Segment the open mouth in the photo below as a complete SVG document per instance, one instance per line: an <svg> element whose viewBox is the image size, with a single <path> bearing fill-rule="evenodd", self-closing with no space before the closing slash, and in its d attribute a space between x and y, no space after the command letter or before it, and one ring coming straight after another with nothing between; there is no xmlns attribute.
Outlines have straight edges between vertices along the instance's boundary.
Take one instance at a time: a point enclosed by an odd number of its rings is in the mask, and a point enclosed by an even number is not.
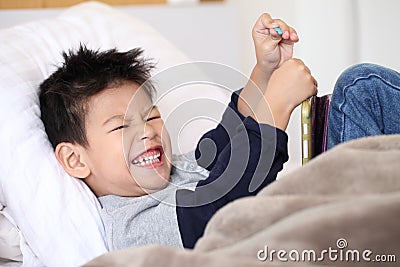
<svg viewBox="0 0 400 267"><path fill-rule="evenodd" d="M157 167L162 165L162 151L163 153L162 147L155 147L149 149L134 159L133 159L131 163L136 166L143 167Z"/></svg>

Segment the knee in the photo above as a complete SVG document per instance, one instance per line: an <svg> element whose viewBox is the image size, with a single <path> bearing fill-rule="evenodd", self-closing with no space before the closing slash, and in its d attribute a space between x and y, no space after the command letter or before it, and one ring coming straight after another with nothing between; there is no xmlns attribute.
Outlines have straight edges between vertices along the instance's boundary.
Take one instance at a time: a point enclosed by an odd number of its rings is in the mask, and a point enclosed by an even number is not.
<svg viewBox="0 0 400 267"><path fill-rule="evenodd" d="M352 87L357 87L356 85L357 81L365 80L372 76L380 76L387 71L386 68L376 64L368 63L362 63L351 66L341 73L335 85L334 95L339 93L343 94L346 88Z"/></svg>
<svg viewBox="0 0 400 267"><path fill-rule="evenodd" d="M363 91L368 89L360 84L364 80L372 74L376 72L380 66L374 64L366 63L362 63L360 64L352 65L342 72L338 79L337 79L333 93L331 106L340 105L347 99L355 97L356 99L359 95L364 93Z"/></svg>
<svg viewBox="0 0 400 267"><path fill-rule="evenodd" d="M365 78L373 74L379 73L383 71L385 69L382 66L370 63L360 63L362 64L357 64L349 67L339 76L338 81L339 82L344 81L342 80L348 81L352 81L356 80L360 78Z"/></svg>

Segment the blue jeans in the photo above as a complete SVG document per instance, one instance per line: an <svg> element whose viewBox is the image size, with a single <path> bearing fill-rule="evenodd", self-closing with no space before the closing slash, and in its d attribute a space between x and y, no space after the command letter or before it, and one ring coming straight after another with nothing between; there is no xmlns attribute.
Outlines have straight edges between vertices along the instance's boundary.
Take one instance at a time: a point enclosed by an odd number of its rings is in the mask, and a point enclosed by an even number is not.
<svg viewBox="0 0 400 267"><path fill-rule="evenodd" d="M400 134L400 73L395 71L378 65L370 64L359 64L346 69L337 80L332 97L329 114L328 129L328 149L337 144L353 139L369 136L385 134Z"/></svg>

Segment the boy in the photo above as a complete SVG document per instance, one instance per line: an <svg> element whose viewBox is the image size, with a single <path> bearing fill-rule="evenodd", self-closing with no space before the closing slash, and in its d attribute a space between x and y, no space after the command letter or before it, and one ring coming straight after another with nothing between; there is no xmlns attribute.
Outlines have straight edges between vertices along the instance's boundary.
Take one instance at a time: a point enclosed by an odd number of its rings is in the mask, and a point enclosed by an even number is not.
<svg viewBox="0 0 400 267"><path fill-rule="evenodd" d="M239 95L233 94L232 99L219 125L202 137L196 150L199 166L187 166L187 159L179 157L172 164L170 160L172 156L170 140L157 107L152 104L153 85L145 81L150 78L151 64L142 58L140 48L123 53L112 50L103 52L91 51L83 47L74 53L64 54L65 63L41 85L40 103L43 121L57 159L69 175L83 179L96 195L102 206L102 217L105 227L109 249L113 250L140 245L155 244L191 248L202 235L207 222L218 209L237 198L253 195L275 179L287 158L287 136L284 132L293 109L305 99L316 93L316 83L309 70L300 60L291 59L294 43L298 41L297 33L282 20L273 20L269 14L263 14L256 23L252 32L256 50L257 63L248 82ZM275 30L279 26L283 33L281 37ZM186 188L175 188L172 183Z"/></svg>

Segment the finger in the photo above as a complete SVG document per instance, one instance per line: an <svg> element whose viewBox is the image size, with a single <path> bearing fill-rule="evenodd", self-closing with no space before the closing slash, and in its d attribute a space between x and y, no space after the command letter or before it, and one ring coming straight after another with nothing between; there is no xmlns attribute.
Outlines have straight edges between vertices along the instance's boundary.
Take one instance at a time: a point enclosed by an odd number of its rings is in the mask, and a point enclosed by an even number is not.
<svg viewBox="0 0 400 267"><path fill-rule="evenodd" d="M260 17L259 21L260 21L264 28L268 28L269 29L277 27L281 26L280 25L272 19L272 17L267 13L263 13Z"/></svg>
<svg viewBox="0 0 400 267"><path fill-rule="evenodd" d="M290 35L290 40L294 42L298 42L299 40L298 34L297 34L296 30L291 27L290 27L289 31Z"/></svg>
<svg viewBox="0 0 400 267"><path fill-rule="evenodd" d="M272 19L273 23L277 23L282 32L281 36L283 40L288 40L290 39L291 27L288 26L285 22L280 19Z"/></svg>
<svg viewBox="0 0 400 267"><path fill-rule="evenodd" d="M318 82L312 75L313 83L317 89L318 85Z"/></svg>
<svg viewBox="0 0 400 267"><path fill-rule="evenodd" d="M270 38L274 41L278 41L279 43L282 39L281 35L275 30L274 29L270 29L269 31L270 33L269 37L270 35Z"/></svg>
<svg viewBox="0 0 400 267"><path fill-rule="evenodd" d="M314 86L313 91L313 96L316 96L318 93L318 87L316 86Z"/></svg>
<svg viewBox="0 0 400 267"><path fill-rule="evenodd" d="M306 65L302 62L302 63L304 70L311 76L312 80L313 78L311 74L311 70L306 66L308 65Z"/></svg>
<svg viewBox="0 0 400 267"><path fill-rule="evenodd" d="M313 85L313 86L308 89L305 89L308 91L304 93L306 93L306 99L311 98L309 97L316 96L318 93L318 89L317 87Z"/></svg>
<svg viewBox="0 0 400 267"><path fill-rule="evenodd" d="M312 91L309 93L311 93L310 97L312 95L317 95L318 91L318 83L316 79L311 75L312 87Z"/></svg>
<svg viewBox="0 0 400 267"><path fill-rule="evenodd" d="M292 46L294 45L292 44L296 43L290 40L286 40L282 39L280 43L281 44Z"/></svg>
<svg viewBox="0 0 400 267"><path fill-rule="evenodd" d="M277 24L281 29L283 32L288 31L289 31L289 27L290 28L285 22L280 19L272 19L272 23L270 24L274 23L272 24Z"/></svg>
<svg viewBox="0 0 400 267"><path fill-rule="evenodd" d="M272 20L271 16L267 13L263 13L258 19L256 23L253 28L253 36L257 36L263 38L267 38L270 34L270 33L269 29L272 27L278 27L278 25L274 25L272 22Z"/></svg>
<svg viewBox="0 0 400 267"><path fill-rule="evenodd" d="M256 31L260 33L262 31L261 28L267 30L272 40L276 41L280 41L282 38L283 33L285 35L285 39L289 39L286 37L288 26L284 22L279 19L272 19L270 15L268 13L264 13L260 18L259 20L261 24ZM280 28L278 29L282 30L282 34L280 34L274 29L276 28Z"/></svg>
<svg viewBox="0 0 400 267"><path fill-rule="evenodd" d="M260 16L259 21L261 23L257 23L255 29L257 33L264 35L264 37L267 35L271 35L271 39L276 40L289 40L293 42L297 42L299 40L296 32L292 27L288 26L285 22L280 19L274 19L267 13L265 13ZM273 28L275 28L277 27L283 32L280 34Z"/></svg>

